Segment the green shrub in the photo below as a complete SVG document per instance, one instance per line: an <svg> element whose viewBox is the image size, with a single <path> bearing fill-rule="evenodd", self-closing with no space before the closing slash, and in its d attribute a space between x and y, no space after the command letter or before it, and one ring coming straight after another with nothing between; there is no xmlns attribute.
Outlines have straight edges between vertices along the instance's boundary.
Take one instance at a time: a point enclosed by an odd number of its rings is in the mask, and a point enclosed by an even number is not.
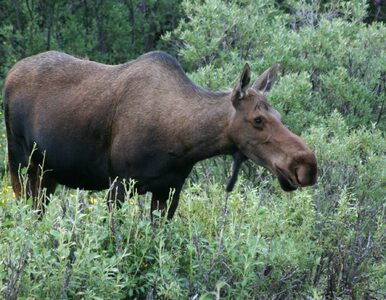
<svg viewBox="0 0 386 300"><path fill-rule="evenodd" d="M235 79L233 74L237 74L245 61L249 61L257 74L261 72L277 61L281 64L283 82L278 84L270 97L273 103L281 108L285 114L284 119L290 127L299 132L320 121L324 117L337 110L344 116L350 126L356 127L363 125L370 127L374 124L383 130L385 129L384 112L386 61L386 51L384 44L386 37L386 26L377 22L367 25L362 22L367 12L367 1L325 1L321 3L317 1L281 1L281 5L277 5L275 1L240 1L226 2L217 0L197 2L188 1L184 2L184 9L188 19L182 22L174 32L166 35L165 39L180 47L179 54L184 65L193 73L192 78L204 85L214 89L233 85ZM299 119L299 114L307 115Z"/></svg>
<svg viewBox="0 0 386 300"><path fill-rule="evenodd" d="M0 203L0 289L5 297L10 296L41 298L147 298L182 299L188 297L263 298L364 298L369 297L382 298L385 294L385 256L386 238L384 192L386 180L384 171L386 142L382 133L375 129L350 130L340 114L335 113L303 136L314 148L319 160L319 182L316 187L303 189L293 193L282 193L276 180L269 178L264 170L253 182L246 171L241 174L241 179L227 200L223 178L215 167L208 172L200 172L198 181L193 178L187 182L176 217L170 225L159 219L160 225L151 225L148 213L150 204L149 197L135 195L125 203L121 210L106 211L106 193L90 194L85 192L62 189L53 197L44 218L40 221L31 210L30 204L15 203L7 180L3 182Z"/></svg>

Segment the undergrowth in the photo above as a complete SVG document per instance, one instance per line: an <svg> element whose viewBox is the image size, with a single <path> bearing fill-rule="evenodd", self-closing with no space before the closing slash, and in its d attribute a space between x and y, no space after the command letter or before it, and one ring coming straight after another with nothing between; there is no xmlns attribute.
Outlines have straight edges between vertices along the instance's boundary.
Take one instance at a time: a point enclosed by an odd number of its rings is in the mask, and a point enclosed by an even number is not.
<svg viewBox="0 0 386 300"><path fill-rule="evenodd" d="M312 129L304 137L314 148L319 160L319 182L317 186L290 193L281 192L278 183L260 168L246 166L234 191L226 196L222 163L201 163L186 184L175 218L168 224L161 217L152 225L149 217L150 195L135 195L126 201L121 209L106 210L106 192L92 193L64 188L59 189L51 199L47 212L41 219L31 210L31 200L15 200L7 178L3 179L0 201L0 290L5 299L220 299L380 299L386 296L385 252L386 238L384 188L385 184L385 172L384 139L379 131L357 130L351 132L339 115L335 113L326 123Z"/></svg>

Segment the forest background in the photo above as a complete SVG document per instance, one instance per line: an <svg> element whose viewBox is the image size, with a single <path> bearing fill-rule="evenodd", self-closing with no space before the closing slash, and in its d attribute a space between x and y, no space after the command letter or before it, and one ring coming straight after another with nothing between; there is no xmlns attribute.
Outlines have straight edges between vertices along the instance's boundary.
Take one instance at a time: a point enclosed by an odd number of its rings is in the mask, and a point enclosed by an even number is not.
<svg viewBox="0 0 386 300"><path fill-rule="evenodd" d="M229 158L221 157L199 163L186 183L175 219L168 225L151 226L149 214L149 196L133 195L120 210L107 211L105 201L106 192L94 193L62 188L55 193L43 219L39 220L31 209L31 199L16 202L8 180L4 121L0 126L0 154L2 178L0 196L0 293L6 299L340 299L386 299L386 293L386 201L385 110L386 88L386 1L272 0L201 1L185 0L71 0L2 0L0 4L0 86L1 90L7 72L19 59L51 49L110 64L123 63L148 51L161 49L177 57L193 81L212 90L232 87L245 62L249 62L255 77L275 62L281 63L279 78L267 100L282 113L284 123L306 141L317 155L319 166L318 185L288 194L282 192L276 180L261 168L250 163L245 165L235 191L226 196L225 189L231 162Z"/></svg>

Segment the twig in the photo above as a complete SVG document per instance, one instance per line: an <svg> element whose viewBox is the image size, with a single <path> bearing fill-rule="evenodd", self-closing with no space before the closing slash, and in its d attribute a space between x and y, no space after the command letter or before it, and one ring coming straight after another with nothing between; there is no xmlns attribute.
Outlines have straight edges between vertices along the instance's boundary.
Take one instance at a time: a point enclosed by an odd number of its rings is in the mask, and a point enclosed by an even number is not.
<svg viewBox="0 0 386 300"><path fill-rule="evenodd" d="M383 100L379 111L377 120L375 126L377 126L380 122L383 112L384 105L385 101L385 97ZM378 94L381 94L382 90L385 90L385 87L384 87L386 79L386 74L383 78L382 82L378 85Z"/></svg>
<svg viewBox="0 0 386 300"><path fill-rule="evenodd" d="M110 228L112 233L112 237L114 238L115 244L115 249L117 253L122 253L123 251L122 241L122 237L120 233L117 229L118 228L117 223L120 220L116 221L115 217L114 210L111 210L110 214L111 214Z"/></svg>
<svg viewBox="0 0 386 300"><path fill-rule="evenodd" d="M216 257L218 257L221 255L223 248L223 237L226 221L228 210L228 204L229 192L227 192L226 195L225 203L223 211L223 218L221 226L219 240L219 244L217 252Z"/></svg>
<svg viewBox="0 0 386 300"><path fill-rule="evenodd" d="M220 230L219 241L218 249L217 250L216 255L212 260L210 266L210 267L206 276L206 280L207 282L209 281L209 277L211 273L214 269L215 267L220 261L219 259L222 253L223 249L223 238L227 215L228 213L228 204L229 192L227 192L223 211L223 216Z"/></svg>
<svg viewBox="0 0 386 300"><path fill-rule="evenodd" d="M70 252L67 259L68 259L66 266L65 274L63 284L62 283L61 299L67 299L67 292L69 284L72 271L72 267L74 262L75 262L75 257L76 243L72 241L73 239L72 237L71 239L71 243L72 243L70 247Z"/></svg>
<svg viewBox="0 0 386 300"><path fill-rule="evenodd" d="M28 252L29 252L31 246L30 245L26 245L23 249L17 261L13 262L11 258L11 254L10 252L8 260L4 262L4 264L7 268L11 270L4 294L4 298L8 300L13 300L18 298L18 294L19 290L18 283L19 282L24 269L27 263L26 257Z"/></svg>

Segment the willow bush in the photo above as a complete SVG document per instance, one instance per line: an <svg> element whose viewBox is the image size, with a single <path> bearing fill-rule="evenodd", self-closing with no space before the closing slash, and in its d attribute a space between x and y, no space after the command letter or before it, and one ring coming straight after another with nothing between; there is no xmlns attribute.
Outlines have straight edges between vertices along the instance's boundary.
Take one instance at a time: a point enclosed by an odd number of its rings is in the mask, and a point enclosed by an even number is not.
<svg viewBox="0 0 386 300"><path fill-rule="evenodd" d="M188 180L175 219L167 225L161 218L159 224L151 225L149 216L150 198L136 195L126 201L120 210L106 211L105 192L94 194L81 191L62 189L52 198L46 214L41 221L31 210L30 203L14 201L10 187L4 181L0 199L1 234L0 239L0 289L5 297L94 299L157 298L174 299L197 298L205 299L224 298L287 299L312 298L316 299L331 298L354 299L371 298L382 299L385 295L385 257L386 237L384 188L386 181L384 170L386 141L378 129L351 129L339 113L335 113L322 124L312 127L304 137L320 158L320 179L317 186L292 193L281 193L279 184L262 174L259 183L252 185L245 172L233 192L227 196L222 185L209 174L199 182Z"/></svg>

